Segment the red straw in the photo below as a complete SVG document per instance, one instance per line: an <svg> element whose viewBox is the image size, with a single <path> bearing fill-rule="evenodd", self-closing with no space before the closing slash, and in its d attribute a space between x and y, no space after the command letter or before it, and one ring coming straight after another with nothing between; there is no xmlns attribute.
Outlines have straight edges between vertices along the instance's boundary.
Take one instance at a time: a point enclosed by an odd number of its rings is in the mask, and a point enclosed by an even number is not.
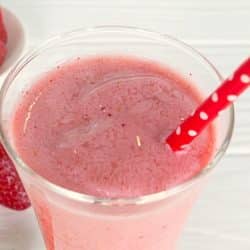
<svg viewBox="0 0 250 250"><path fill-rule="evenodd" d="M250 86L250 56L233 74L232 76L228 78L221 84L219 88L212 93L196 110L193 114L188 117L166 140L166 143L171 147L173 151L184 149L194 138L198 136L205 127L217 117L219 113L234 102L240 94Z"/></svg>

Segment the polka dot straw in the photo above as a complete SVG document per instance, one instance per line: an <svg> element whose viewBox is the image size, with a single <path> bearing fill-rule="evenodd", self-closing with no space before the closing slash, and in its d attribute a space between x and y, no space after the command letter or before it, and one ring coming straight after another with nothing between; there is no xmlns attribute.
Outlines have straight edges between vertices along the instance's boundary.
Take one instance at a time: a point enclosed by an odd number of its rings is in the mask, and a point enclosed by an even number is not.
<svg viewBox="0 0 250 250"><path fill-rule="evenodd" d="M235 72L220 85L218 89L213 92L190 116L179 125L175 131L170 134L166 140L166 142L172 149L174 151L180 150L186 148L188 144L192 142L193 139L199 135L204 128L218 116L220 112L232 104L243 91L247 89L250 85L250 56Z"/></svg>

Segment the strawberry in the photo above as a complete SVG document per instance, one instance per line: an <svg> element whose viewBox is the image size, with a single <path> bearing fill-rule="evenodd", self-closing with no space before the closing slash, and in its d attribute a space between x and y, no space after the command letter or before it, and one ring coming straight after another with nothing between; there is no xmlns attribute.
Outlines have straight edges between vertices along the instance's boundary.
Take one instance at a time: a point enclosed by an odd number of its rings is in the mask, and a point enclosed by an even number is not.
<svg viewBox="0 0 250 250"><path fill-rule="evenodd" d="M7 34L4 23L3 18L2 11L0 7L0 39L5 45L7 42Z"/></svg>
<svg viewBox="0 0 250 250"><path fill-rule="evenodd" d="M0 145L0 204L1 204L9 208L17 210L23 210L29 207L30 203L26 193L19 177L16 170L14 165L8 156L4 149L2 145Z"/></svg>
<svg viewBox="0 0 250 250"><path fill-rule="evenodd" d="M7 51L5 44L0 40L0 66L2 64L5 58Z"/></svg>

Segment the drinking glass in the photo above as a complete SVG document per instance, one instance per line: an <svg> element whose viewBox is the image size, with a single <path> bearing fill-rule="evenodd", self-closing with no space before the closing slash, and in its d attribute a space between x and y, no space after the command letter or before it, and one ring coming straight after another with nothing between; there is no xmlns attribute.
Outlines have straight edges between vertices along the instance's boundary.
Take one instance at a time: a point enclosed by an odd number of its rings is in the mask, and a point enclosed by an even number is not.
<svg viewBox="0 0 250 250"><path fill-rule="evenodd" d="M216 146L214 155L208 165L197 175L191 179L172 188L153 194L132 198L125 198L112 199L96 197L72 191L52 183L37 173L24 161L15 148L11 127L13 113L20 100L24 97L25 91L29 89L39 76L47 72L59 64L77 57L86 57L100 55L125 55L148 59L164 64L176 71L185 78L193 82L205 97L221 82L222 78L213 65L203 56L189 46L169 36L130 27L110 26L87 29L83 29L63 34L51 39L38 48L30 52L22 58L18 62L8 75L0 92L0 130L2 142L13 161L27 191L38 220L47 250L172 250L176 248L176 243L191 208L207 177L224 153L230 141L233 129L234 117L233 107L222 113L214 124L216 128Z"/></svg>

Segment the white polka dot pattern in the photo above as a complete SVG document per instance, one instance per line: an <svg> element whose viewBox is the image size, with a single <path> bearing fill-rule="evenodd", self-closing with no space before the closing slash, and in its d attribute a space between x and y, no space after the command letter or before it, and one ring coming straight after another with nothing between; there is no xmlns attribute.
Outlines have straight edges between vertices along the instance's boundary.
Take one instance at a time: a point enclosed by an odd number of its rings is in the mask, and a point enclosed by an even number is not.
<svg viewBox="0 0 250 250"><path fill-rule="evenodd" d="M208 116L206 112L201 111L200 114L200 119L203 120L207 120L208 118Z"/></svg>
<svg viewBox="0 0 250 250"><path fill-rule="evenodd" d="M180 135L181 133L181 127L179 127L181 126L177 127L176 132L177 135Z"/></svg>
<svg viewBox="0 0 250 250"><path fill-rule="evenodd" d="M247 74L242 74L240 79L242 83L249 84L250 84L250 76L246 75Z"/></svg>
<svg viewBox="0 0 250 250"><path fill-rule="evenodd" d="M232 102L236 100L237 98L237 96L235 95L228 95L227 98L228 101Z"/></svg>
<svg viewBox="0 0 250 250"><path fill-rule="evenodd" d="M215 93L217 92L213 93L211 98L213 102L218 102L219 98L217 93Z"/></svg>
<svg viewBox="0 0 250 250"><path fill-rule="evenodd" d="M188 133L189 136L193 137L197 135L197 132L194 130L189 130Z"/></svg>
<svg viewBox="0 0 250 250"><path fill-rule="evenodd" d="M246 90L250 87L250 57L248 57L246 61L241 64L238 69L219 86L187 119L181 123L180 128L177 128L171 135L166 138L166 142L169 143L170 147L175 151L186 148L186 146L190 144L194 138L200 134L207 126L211 122L217 117L229 106Z"/></svg>

